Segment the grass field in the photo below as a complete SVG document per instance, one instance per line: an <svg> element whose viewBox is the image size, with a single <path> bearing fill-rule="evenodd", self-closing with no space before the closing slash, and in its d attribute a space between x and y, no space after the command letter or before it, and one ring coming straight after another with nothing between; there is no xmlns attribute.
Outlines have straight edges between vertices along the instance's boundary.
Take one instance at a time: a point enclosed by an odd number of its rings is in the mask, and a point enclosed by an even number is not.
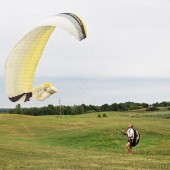
<svg viewBox="0 0 170 170"><path fill-rule="evenodd" d="M76 170L80 169L85 170L133 170L144 170L148 169L157 170L163 170L170 169L170 111L151 112L137 111L131 112L107 112L107 117L98 118L98 113L73 116L41 116L37 117L21 115L0 114L0 169L5 170L20 169L39 170ZM121 135L120 130L122 129L126 130L128 123L134 124L134 127L140 131L141 135L140 143L133 150L133 155L128 155L125 146L127 141L126 137Z"/></svg>

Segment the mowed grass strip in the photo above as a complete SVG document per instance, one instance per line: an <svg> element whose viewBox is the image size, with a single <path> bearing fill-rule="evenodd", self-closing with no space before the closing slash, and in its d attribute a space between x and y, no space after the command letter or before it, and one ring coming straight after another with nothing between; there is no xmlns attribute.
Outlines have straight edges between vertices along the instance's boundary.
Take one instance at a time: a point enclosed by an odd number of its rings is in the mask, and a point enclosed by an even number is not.
<svg viewBox="0 0 170 170"><path fill-rule="evenodd" d="M134 111L132 112L106 112L107 117L98 118L98 113L73 116L41 116L37 117L21 115L0 114L0 169L87 169L164 169L169 169L170 165L170 122L168 116L163 116L169 114L168 112L157 112L153 114L152 112L142 112ZM126 130L128 122L134 124L135 128L139 130L141 134L141 140L138 146L133 149L134 154L129 156L126 150L125 145L127 141L126 137L121 135L120 130L122 129ZM152 116L147 116L145 115L154 115Z"/></svg>

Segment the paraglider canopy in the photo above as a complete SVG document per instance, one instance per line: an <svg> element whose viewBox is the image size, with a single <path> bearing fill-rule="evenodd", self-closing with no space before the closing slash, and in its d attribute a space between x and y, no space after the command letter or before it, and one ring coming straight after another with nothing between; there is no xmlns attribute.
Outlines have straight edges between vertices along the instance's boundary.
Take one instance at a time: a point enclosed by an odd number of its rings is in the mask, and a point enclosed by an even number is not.
<svg viewBox="0 0 170 170"><path fill-rule="evenodd" d="M82 20L77 15L70 13L62 13L47 19L39 23L35 26L22 38L16 44L11 51L6 61L5 68L5 77L6 91L9 98L12 102L22 103L28 101L32 99L42 101L46 99L53 94L57 92L57 90L51 83L47 82L35 87L31 87L34 79L35 72L43 51L45 47L47 42L55 28L60 28L68 32L80 41L86 38L87 35L85 26Z"/></svg>

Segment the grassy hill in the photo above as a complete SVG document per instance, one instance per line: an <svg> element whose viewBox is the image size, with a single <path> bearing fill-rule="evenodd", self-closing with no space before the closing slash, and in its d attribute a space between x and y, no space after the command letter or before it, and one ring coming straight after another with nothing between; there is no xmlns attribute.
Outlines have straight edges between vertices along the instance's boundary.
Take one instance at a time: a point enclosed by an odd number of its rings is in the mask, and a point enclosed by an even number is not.
<svg viewBox="0 0 170 170"><path fill-rule="evenodd" d="M44 170L50 169L75 170L79 169L88 170L112 170L117 169L122 170L126 170L164 169L170 169L170 111L151 112L139 111L135 111L131 112L106 112L107 117L98 118L98 113L72 116L41 116L37 117L21 115L0 114L0 169L6 170L15 169L26 169L35 170L39 169ZM126 130L129 123L134 124L134 128L139 130L141 134L141 139L139 144L133 150L134 155L128 155L125 146L127 142L127 138L121 135L120 130L122 129Z"/></svg>

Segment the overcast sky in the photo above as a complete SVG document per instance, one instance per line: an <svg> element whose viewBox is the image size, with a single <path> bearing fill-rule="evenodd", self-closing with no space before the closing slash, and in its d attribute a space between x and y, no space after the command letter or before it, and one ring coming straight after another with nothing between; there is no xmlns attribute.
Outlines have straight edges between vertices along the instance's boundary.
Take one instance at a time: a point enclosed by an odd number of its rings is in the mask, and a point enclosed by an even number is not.
<svg viewBox="0 0 170 170"><path fill-rule="evenodd" d="M36 24L42 20L59 13L68 12L78 14L84 21L87 27L88 37L80 43L66 32L56 29L52 35L47 45L37 69L35 78L41 77L41 80L48 81L44 77L50 77L50 80L56 83L55 85L60 92L46 101L37 105L47 105L62 96L63 104L78 104L84 102L86 103L97 104L116 102L123 102L128 100L148 102L152 102L170 99L170 69L169 65L170 61L170 0L75 0L17 0L13 1L7 0L0 0L0 20L1 24L0 39L0 75L1 79L0 89L2 98L0 98L0 107L13 107L14 105L7 98L3 81L5 60L11 49L20 38ZM69 94L69 91L73 91L81 85L77 84L81 84L84 89L79 88L80 93L73 94ZM73 83L75 78L79 79L79 82L75 82L74 87L68 82ZM33 102L23 106L32 106L38 103ZM38 85L37 83L44 83L35 79L34 85ZM67 84L67 87L60 87L61 84ZM131 84L135 81L139 83ZM63 80L58 83L57 80ZM117 88L122 86L123 82L123 88ZM73 77L73 81L69 80ZM143 99L140 95L143 94Z"/></svg>

